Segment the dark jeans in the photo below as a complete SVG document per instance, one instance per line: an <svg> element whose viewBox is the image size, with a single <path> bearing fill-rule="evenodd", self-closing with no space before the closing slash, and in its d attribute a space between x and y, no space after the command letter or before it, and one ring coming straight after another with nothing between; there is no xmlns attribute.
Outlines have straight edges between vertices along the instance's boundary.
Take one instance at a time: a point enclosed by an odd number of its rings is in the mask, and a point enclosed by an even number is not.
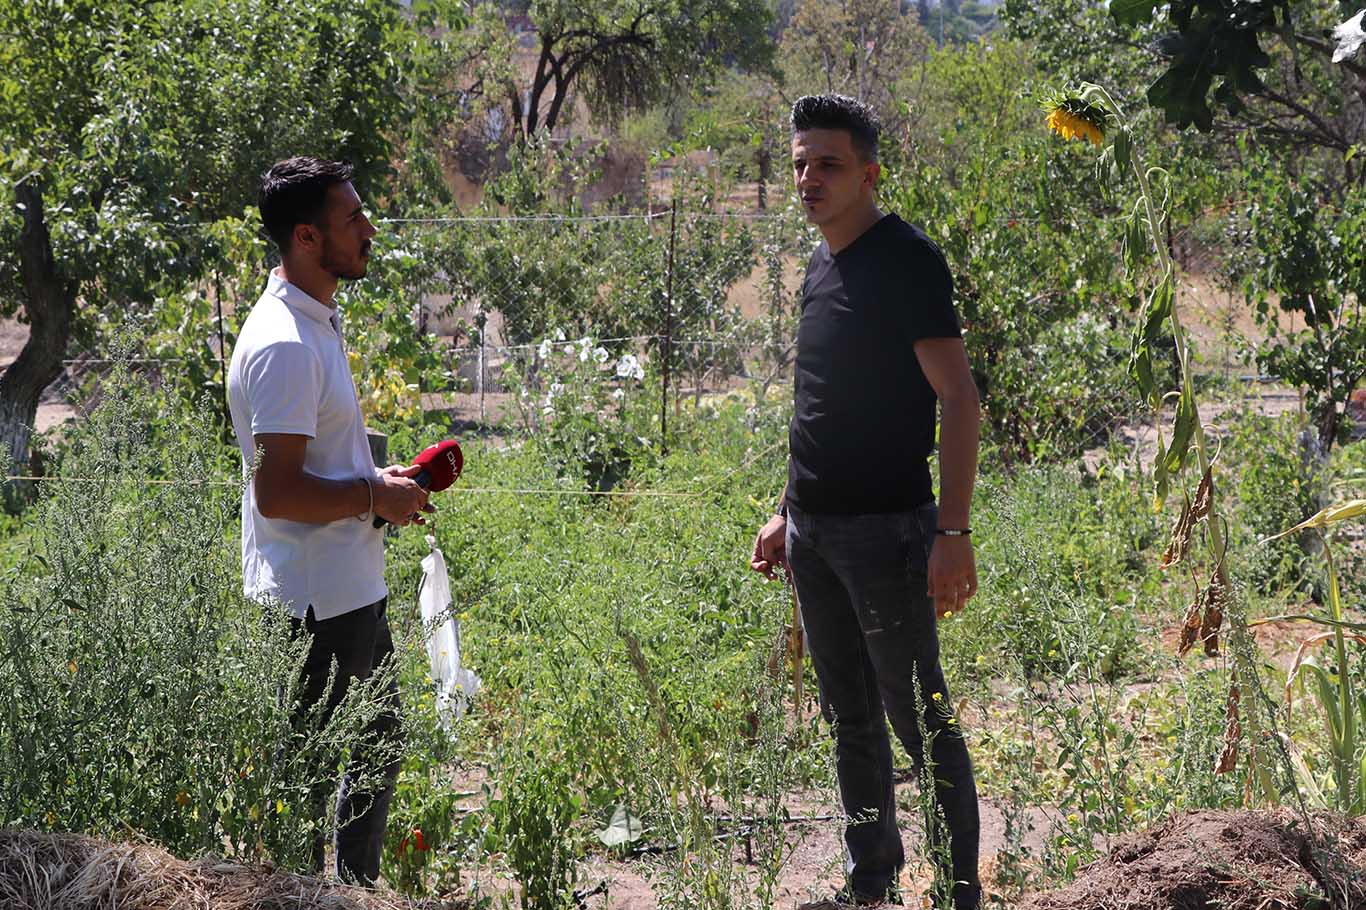
<svg viewBox="0 0 1366 910"><path fill-rule="evenodd" d="M802 619L819 684L823 715L834 727L838 778L845 811L852 820L846 829L849 882L857 895L878 896L894 883L905 858L896 822L892 759L887 720L920 773L924 758L920 722L930 735L936 796L948 829L952 867L941 869L955 881L955 905L960 910L977 907L980 899L978 872L979 813L973 772L964 737L950 718L949 697L939 659L939 646L933 601L927 596L926 568L938 514L932 501L911 512L855 515L810 514L789 507L786 550L801 608ZM917 717L915 687L917 677L924 711Z"/></svg>
<svg viewBox="0 0 1366 910"><path fill-rule="evenodd" d="M378 743L392 750L400 732L398 688L392 680L382 695L387 704L367 727L361 747L352 752L349 771L342 776L336 802L336 850L337 874L345 880L371 885L378 879L386 822L400 764L396 756L379 770L382 780L379 791L357 789L352 771L367 766ZM329 619L315 620L311 606L304 620L292 619L291 632L296 636L306 631L312 638L303 669L301 704L296 709L296 720L323 697L334 660L338 672L325 706L324 719L329 719L346 694L353 679L367 679L394 653L387 617L387 598L375 603ZM314 819L323 819L334 785L321 779L311 795ZM313 845L314 870L323 871L325 839L320 831Z"/></svg>

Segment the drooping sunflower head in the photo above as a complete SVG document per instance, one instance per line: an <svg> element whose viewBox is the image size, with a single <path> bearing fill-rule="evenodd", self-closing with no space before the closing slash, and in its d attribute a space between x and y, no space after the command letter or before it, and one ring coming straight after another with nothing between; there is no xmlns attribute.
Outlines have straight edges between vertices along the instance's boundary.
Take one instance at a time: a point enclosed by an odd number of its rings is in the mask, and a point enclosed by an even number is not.
<svg viewBox="0 0 1366 910"><path fill-rule="evenodd" d="M1041 100L1041 107L1047 114L1047 126L1067 140L1078 139L1088 141L1097 146L1101 144L1112 119L1110 112L1096 102L1089 100L1078 90L1063 90Z"/></svg>

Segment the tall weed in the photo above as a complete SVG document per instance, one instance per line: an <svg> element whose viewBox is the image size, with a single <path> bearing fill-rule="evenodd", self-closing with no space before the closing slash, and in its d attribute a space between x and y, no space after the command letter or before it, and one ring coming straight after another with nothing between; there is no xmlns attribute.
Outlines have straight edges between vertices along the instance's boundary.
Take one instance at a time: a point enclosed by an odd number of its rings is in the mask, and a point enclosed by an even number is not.
<svg viewBox="0 0 1366 910"><path fill-rule="evenodd" d="M314 780L332 778L360 731L381 706L375 686L355 686L330 722L323 724L315 712L294 726L290 718L305 642L292 642L284 613L243 599L235 530L239 484L220 482L238 471L236 459L216 439L208 414L160 414L146 385L120 367L104 387L103 401L76 430L60 469L63 479L45 482L32 517L31 547L22 563L7 573L0 595L0 825L150 838L183 857L212 851L304 869L319 824L309 813L308 792Z"/></svg>

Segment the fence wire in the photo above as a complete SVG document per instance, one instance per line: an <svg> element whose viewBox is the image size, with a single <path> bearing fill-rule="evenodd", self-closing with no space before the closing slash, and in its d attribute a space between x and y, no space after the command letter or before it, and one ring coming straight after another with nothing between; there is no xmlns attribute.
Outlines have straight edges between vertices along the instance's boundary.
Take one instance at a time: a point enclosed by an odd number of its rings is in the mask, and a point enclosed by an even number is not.
<svg viewBox="0 0 1366 910"><path fill-rule="evenodd" d="M362 295L381 285L385 308L403 310L395 325L435 353L444 369L420 378L416 407L448 417L454 426L488 433L537 432L548 424L537 413L555 383L556 362L587 361L607 385L631 386L647 368L656 379L658 442L667 448L670 422L682 402L756 386L761 393L791 377L802 270L817 237L795 211L725 213L705 208L691 211L676 206L637 213L381 219L371 277L348 288L339 300L348 338L374 331L374 313L348 312L351 287ZM225 331L212 319L207 354L195 360L150 356L119 360L170 380L175 372L193 372L200 386L221 385L233 338L253 299L251 283L243 283ZM1117 391L1115 406L1089 427L1085 448L1103 447L1123 427L1152 426L1153 417ZM71 371L97 383L116 361L87 351L64 361ZM1262 377L1243 377L1249 396ZM245 282L262 280L258 269Z"/></svg>

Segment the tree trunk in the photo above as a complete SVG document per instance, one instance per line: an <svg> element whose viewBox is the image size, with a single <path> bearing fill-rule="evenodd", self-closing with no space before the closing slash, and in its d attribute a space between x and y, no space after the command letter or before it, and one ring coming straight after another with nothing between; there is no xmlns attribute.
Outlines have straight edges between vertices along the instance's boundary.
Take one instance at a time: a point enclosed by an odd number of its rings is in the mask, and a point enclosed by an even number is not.
<svg viewBox="0 0 1366 910"><path fill-rule="evenodd" d="M20 261L24 294L24 310L30 325L30 335L18 357L0 377L0 455L6 459L7 474L27 474L32 428L41 392L60 375L71 331L76 299L76 283L62 276L54 259L49 232L45 220L41 187L31 180L15 187L15 199L23 210L23 225L20 235ZM8 511L18 511L32 498L32 483L11 481L4 484L4 505Z"/></svg>
<svg viewBox="0 0 1366 910"><path fill-rule="evenodd" d="M1341 416L1338 412L1336 402L1329 397L1316 407L1312 416L1317 434L1321 461L1326 463L1332 448L1336 441L1341 421Z"/></svg>
<svg viewBox="0 0 1366 910"><path fill-rule="evenodd" d="M757 196L757 204L760 211L766 210L767 204L767 190L771 175L771 152L766 142L761 142L757 152L758 175Z"/></svg>

